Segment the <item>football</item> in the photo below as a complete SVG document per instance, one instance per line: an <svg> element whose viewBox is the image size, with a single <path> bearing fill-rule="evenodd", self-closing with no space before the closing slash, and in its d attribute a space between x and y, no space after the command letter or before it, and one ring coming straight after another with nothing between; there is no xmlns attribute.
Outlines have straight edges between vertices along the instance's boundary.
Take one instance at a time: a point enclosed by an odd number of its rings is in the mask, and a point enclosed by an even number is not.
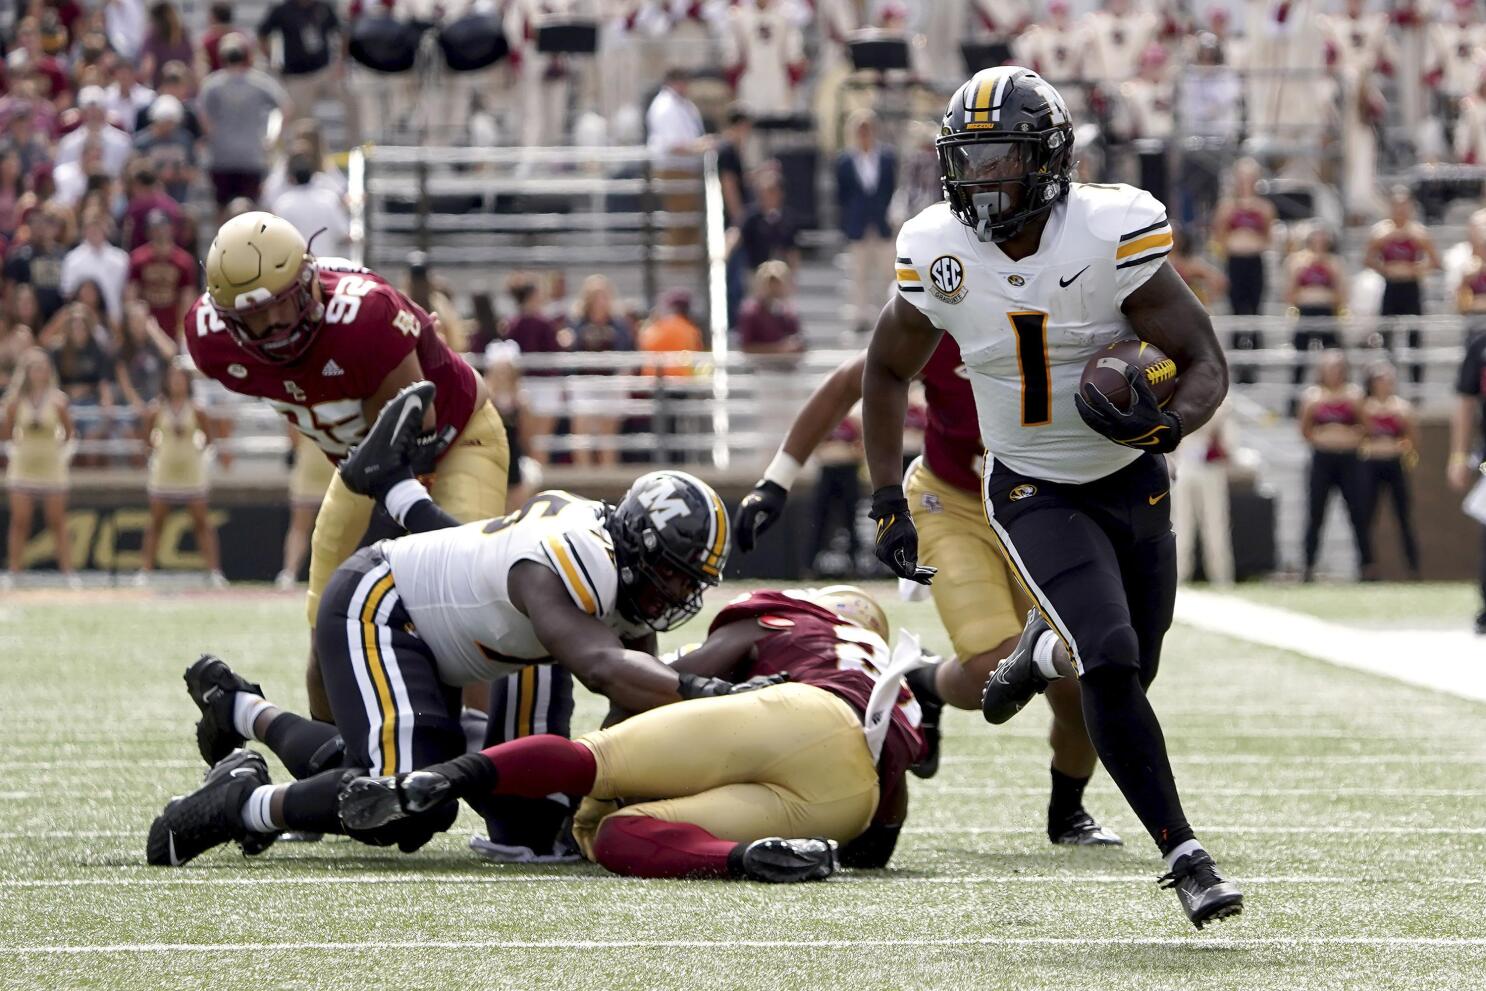
<svg viewBox="0 0 1486 991"><path fill-rule="evenodd" d="M1090 388L1102 394L1119 410L1129 411L1132 401L1131 391L1126 376L1128 367L1133 366L1143 371L1159 403L1164 407L1174 392L1178 373L1174 361L1152 344L1136 339L1128 339L1114 342L1091 357L1086 364L1081 377L1080 390L1087 396Z"/></svg>

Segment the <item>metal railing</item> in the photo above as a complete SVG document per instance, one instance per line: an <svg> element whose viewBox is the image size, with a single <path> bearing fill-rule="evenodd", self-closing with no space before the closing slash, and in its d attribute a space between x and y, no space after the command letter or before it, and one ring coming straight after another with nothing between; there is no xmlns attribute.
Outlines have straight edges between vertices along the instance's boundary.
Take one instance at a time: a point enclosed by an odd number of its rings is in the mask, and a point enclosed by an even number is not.
<svg viewBox="0 0 1486 991"><path fill-rule="evenodd" d="M429 264L450 279L483 277L492 268L554 268L634 274L646 305L652 304L667 270L684 270L683 280L693 289L706 258L702 235L706 216L699 209L679 209L676 200L702 203L704 195L700 163L693 159L657 166L644 146L604 148L445 148L384 146L372 149L360 160L360 179L352 175L353 222L363 233L364 263L376 269L400 268L414 249L426 253Z"/></svg>
<svg viewBox="0 0 1486 991"><path fill-rule="evenodd" d="M613 451L627 462L685 463L707 470L755 470L767 462L811 390L856 351L817 350L786 358L731 353L725 347L708 352L615 352L523 355L519 365L534 387L544 388L566 414L609 420L614 432L586 436L570 432L531 439L547 459L560 459L582 451ZM1234 395L1249 409L1280 417L1289 415L1319 352L1294 349L1291 337L1299 330L1335 332L1352 359L1354 381L1365 364L1389 355L1398 370L1398 389L1428 414L1443 414L1454 404L1453 384L1470 327L1459 317L1319 319L1215 317L1218 336L1226 343L1235 332L1258 332L1262 348L1228 352ZM281 418L270 406L241 397L212 382L198 383L199 396L211 414L231 424L231 432L217 447L245 466L244 474L276 471L289 447ZM77 455L115 469L141 466L146 447L140 438L122 435L138 420L134 409L117 407L80 407L73 413L86 433L104 433L76 441ZM1392 355L1371 347L1370 337L1381 330L1394 333ZM483 368L484 356L470 355L471 364ZM1408 331L1418 331L1417 347L1409 345Z"/></svg>

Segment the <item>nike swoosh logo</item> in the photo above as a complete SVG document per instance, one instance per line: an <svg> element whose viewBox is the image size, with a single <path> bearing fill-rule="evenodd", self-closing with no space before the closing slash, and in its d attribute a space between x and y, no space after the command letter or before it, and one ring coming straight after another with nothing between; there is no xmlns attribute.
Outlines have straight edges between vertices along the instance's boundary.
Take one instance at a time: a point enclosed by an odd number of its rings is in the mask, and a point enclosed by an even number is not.
<svg viewBox="0 0 1486 991"><path fill-rule="evenodd" d="M421 414L422 404L421 399L416 399L404 403L399 413L398 419L393 431L392 436L396 436L401 433L402 428L407 419L415 410Z"/></svg>
<svg viewBox="0 0 1486 991"><path fill-rule="evenodd" d="M1076 273L1071 277L1065 280L1060 277L1058 281L1061 288L1066 288L1079 278L1090 266L1086 265L1085 268Z"/></svg>
<svg viewBox="0 0 1486 991"><path fill-rule="evenodd" d="M181 862L176 853L174 842L174 836L173 831L168 833L168 855L171 866L181 866Z"/></svg>
<svg viewBox="0 0 1486 991"><path fill-rule="evenodd" d="M1152 506L1156 505L1169 494L1169 489L1162 492L1157 495L1148 497L1148 504Z"/></svg>

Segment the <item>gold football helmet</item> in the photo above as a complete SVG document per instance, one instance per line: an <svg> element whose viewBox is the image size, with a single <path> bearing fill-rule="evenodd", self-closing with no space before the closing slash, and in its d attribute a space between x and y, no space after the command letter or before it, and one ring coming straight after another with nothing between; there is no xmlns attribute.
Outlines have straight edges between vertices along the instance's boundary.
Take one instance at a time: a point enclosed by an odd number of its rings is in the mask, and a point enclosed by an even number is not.
<svg viewBox="0 0 1486 991"><path fill-rule="evenodd" d="M815 591L810 597L812 602L834 612L848 622L877 634L885 641L889 641L890 629L889 621L883 608L872 596L859 587L844 584L831 586Z"/></svg>
<svg viewBox="0 0 1486 991"><path fill-rule="evenodd" d="M317 267L304 238L288 221L267 212L255 211L236 216L222 225L210 247L206 264L207 290L220 317L236 341L253 356L270 363L287 363L299 357L309 346L324 316L324 305L316 300L313 288ZM284 319L276 320L265 331L254 335L244 318L278 306L286 301L293 301L292 310L285 306Z"/></svg>

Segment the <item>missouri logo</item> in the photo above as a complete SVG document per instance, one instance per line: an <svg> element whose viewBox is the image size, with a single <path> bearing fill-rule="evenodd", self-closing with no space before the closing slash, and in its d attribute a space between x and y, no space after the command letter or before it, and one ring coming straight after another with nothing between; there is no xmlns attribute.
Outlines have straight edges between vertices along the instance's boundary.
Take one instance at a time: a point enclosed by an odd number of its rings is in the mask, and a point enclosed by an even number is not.
<svg viewBox="0 0 1486 991"><path fill-rule="evenodd" d="M1017 501L1031 496L1035 494L1037 490L1034 485L1026 484L1022 484L1013 488L1009 494L1010 501Z"/></svg>
<svg viewBox="0 0 1486 991"><path fill-rule="evenodd" d="M1008 283L1014 287L1020 288L1024 286L1026 281L1020 274L1012 274L1007 277Z"/></svg>
<svg viewBox="0 0 1486 991"><path fill-rule="evenodd" d="M959 303L966 295L965 272L963 265L954 255L943 255L935 259L929 267L930 288L937 297L948 303Z"/></svg>

